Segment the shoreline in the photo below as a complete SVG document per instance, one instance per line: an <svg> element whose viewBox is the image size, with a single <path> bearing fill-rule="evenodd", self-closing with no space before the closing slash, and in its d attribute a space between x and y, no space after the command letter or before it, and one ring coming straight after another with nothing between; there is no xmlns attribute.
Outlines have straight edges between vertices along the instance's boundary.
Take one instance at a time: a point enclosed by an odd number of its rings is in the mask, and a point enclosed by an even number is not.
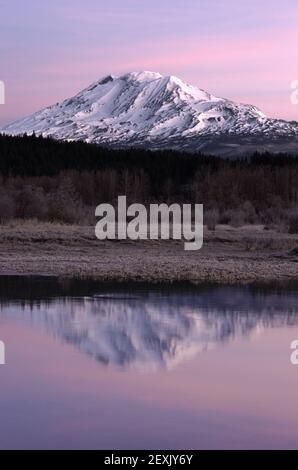
<svg viewBox="0 0 298 470"><path fill-rule="evenodd" d="M128 283L155 285L187 284L192 285L206 284L221 285L240 285L298 282L298 235L291 235L273 230L264 230L262 226L249 226L237 228L218 226L214 232L205 230L203 249L187 253L183 248L183 241L129 241L100 241L95 238L94 227L73 226L33 222L29 223L4 225L0 226L0 276L47 276L64 279L91 279L105 283L123 284Z"/></svg>

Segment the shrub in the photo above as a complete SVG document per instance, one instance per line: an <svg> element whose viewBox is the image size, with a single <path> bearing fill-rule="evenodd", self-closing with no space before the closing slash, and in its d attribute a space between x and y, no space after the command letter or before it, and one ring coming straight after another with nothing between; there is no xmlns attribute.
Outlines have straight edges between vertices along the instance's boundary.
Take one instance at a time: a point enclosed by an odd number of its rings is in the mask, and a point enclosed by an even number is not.
<svg viewBox="0 0 298 470"><path fill-rule="evenodd" d="M211 210L207 210L204 214L204 220L206 227L207 225L208 230L215 230L219 220L219 211L216 209L209 209Z"/></svg>
<svg viewBox="0 0 298 470"><path fill-rule="evenodd" d="M245 222L252 224L256 222L257 217L255 208L252 203L248 200L244 202L242 206L242 209L245 215Z"/></svg>
<svg viewBox="0 0 298 470"><path fill-rule="evenodd" d="M13 218L15 214L15 207L13 199L10 195L6 194L0 194L0 222L2 223Z"/></svg>
<svg viewBox="0 0 298 470"><path fill-rule="evenodd" d="M296 215L294 215L290 216L289 221L289 230L288 230L290 234L298 234L298 214Z"/></svg>

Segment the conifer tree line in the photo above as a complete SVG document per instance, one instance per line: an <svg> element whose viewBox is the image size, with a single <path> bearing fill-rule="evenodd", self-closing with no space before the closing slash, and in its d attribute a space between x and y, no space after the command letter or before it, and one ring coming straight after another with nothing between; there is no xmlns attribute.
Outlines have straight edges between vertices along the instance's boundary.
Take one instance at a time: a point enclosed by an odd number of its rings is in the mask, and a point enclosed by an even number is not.
<svg viewBox="0 0 298 470"><path fill-rule="evenodd" d="M203 203L205 207L205 215L219 223L239 225L243 223L257 223L293 226L298 215L298 157L289 155L255 154L247 158L225 159L208 155L165 150L152 152L144 149L111 149L81 142L60 142L52 139L33 136L12 137L0 135L0 221L5 223L9 219L36 218L42 220L70 223L94 223L94 207L103 202L115 202L119 195L127 195L128 201L144 203L156 202Z"/></svg>

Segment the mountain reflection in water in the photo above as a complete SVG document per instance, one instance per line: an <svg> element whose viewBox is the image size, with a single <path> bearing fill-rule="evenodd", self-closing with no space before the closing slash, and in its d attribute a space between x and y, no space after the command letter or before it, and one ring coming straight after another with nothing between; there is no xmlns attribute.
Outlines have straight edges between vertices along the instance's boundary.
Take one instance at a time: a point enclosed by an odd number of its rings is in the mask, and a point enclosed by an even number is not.
<svg viewBox="0 0 298 470"><path fill-rule="evenodd" d="M47 331L51 335L78 348L84 353L93 357L100 363L107 366L116 366L124 369L131 368L141 371L152 371L162 368L170 368L200 353L223 343L255 334L265 328L298 325L298 308L297 295L289 293L285 296L278 294L255 294L246 289L219 288L211 291L168 293L149 292L125 293L110 293L90 296L57 298L30 302L1 303L0 314L2 318L8 317Z"/></svg>

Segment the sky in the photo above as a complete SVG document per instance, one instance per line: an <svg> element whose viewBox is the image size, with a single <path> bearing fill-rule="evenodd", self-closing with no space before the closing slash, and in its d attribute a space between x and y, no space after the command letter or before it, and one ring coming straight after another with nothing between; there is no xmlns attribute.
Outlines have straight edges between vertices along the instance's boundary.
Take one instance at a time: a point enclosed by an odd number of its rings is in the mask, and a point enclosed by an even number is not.
<svg viewBox="0 0 298 470"><path fill-rule="evenodd" d="M0 106L0 126L71 96L101 77L110 74L118 75L132 71L149 70L176 76L211 93L240 102L254 104L269 116L298 121L298 106L291 103L291 82L298 79L298 0L251 0L246 2L237 0L42 0L0 0L0 81L5 82L6 104Z"/></svg>

